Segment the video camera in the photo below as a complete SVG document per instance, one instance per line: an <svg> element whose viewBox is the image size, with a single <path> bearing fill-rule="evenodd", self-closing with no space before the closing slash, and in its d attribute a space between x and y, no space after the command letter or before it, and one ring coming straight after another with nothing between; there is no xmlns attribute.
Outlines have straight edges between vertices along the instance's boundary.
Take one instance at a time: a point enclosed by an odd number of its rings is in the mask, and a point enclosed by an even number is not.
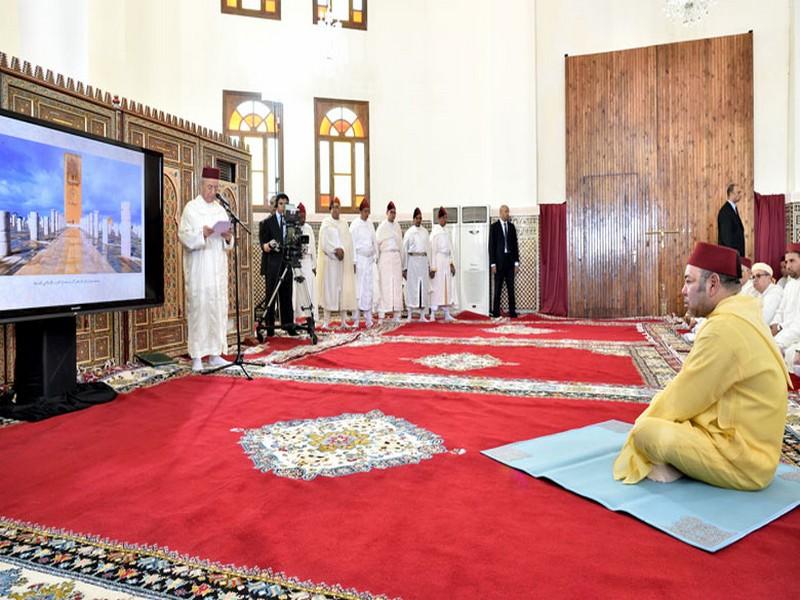
<svg viewBox="0 0 800 600"><path fill-rule="evenodd" d="M283 247L283 257L286 262L290 264L292 268L300 268L303 254L303 246L309 244L309 236L303 233L303 228L300 221L300 214L295 205L287 204L285 208L284 217L286 228L286 235Z"/></svg>

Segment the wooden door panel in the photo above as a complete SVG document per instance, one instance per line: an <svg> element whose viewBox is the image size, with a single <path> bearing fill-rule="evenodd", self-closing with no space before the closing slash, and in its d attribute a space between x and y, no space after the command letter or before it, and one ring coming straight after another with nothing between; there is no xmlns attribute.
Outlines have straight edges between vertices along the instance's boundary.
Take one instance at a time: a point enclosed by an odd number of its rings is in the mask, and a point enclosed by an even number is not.
<svg viewBox="0 0 800 600"><path fill-rule="evenodd" d="M577 316L610 317L652 313L655 309L652 286L648 287L647 266L655 250L646 248L646 233L659 219L651 208L656 160L655 48L566 58L567 106L567 187L569 291L569 312Z"/></svg>
<svg viewBox="0 0 800 600"><path fill-rule="evenodd" d="M745 196L740 209L745 223L747 251L753 253L753 112L752 33L566 59L567 108L566 112L569 294L569 313L578 316L627 316L637 314L683 313L681 292L684 264L696 241L717 241L716 215L725 198L725 188L730 181L740 185ZM631 301L624 290L629 286L639 291L638 301ZM636 185L627 174L633 174L639 179ZM653 231L678 233L646 235Z"/></svg>

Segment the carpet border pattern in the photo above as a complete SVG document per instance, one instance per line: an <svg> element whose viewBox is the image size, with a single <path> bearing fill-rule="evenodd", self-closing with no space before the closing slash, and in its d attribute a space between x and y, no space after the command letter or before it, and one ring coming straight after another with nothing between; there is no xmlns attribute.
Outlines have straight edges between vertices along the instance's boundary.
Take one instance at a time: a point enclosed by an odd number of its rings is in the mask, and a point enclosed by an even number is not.
<svg viewBox="0 0 800 600"><path fill-rule="evenodd" d="M214 563L176 553L164 548L121 543L90 536L35 525L0 517L0 559L19 566L70 578L108 589L150 598L178 597L183 598L257 599L316 600L386 600L386 596L378 596L341 587L301 581L267 569L242 568Z"/></svg>

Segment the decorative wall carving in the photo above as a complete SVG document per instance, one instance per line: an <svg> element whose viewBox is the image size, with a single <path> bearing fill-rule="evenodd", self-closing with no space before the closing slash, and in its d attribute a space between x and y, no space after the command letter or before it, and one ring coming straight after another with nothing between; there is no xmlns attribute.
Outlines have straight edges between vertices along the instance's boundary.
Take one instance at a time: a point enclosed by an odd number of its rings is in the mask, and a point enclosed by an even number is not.
<svg viewBox="0 0 800 600"><path fill-rule="evenodd" d="M83 366L99 365L111 360L121 365L139 352L156 351L177 355L186 351L185 305L181 247L177 237L179 217L183 206L195 196L200 173L203 165L215 165L219 159L234 164L239 175L235 184L224 184L225 195L239 207L244 222L252 222L247 176L250 157L239 145L223 135L124 98L112 98L110 94L26 63L0 53L0 107L100 136L156 150L164 154L165 302L163 306L150 309L79 316L77 320L78 346L78 363ZM0 384L13 381L14 325L2 325L0 329ZM241 325L249 328L251 303L250 245L246 243L241 246L240 282L242 289ZM233 301L229 312L233 320Z"/></svg>

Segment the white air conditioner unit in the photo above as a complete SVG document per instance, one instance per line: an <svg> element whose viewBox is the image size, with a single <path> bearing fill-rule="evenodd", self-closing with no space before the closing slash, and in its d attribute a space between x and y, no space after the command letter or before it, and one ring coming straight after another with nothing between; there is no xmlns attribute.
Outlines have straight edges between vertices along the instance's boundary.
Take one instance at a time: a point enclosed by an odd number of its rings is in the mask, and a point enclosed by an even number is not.
<svg viewBox="0 0 800 600"><path fill-rule="evenodd" d="M486 315L490 313L489 268L488 246L490 221L490 208L486 206L465 206L460 208L457 239L458 268L459 308Z"/></svg>

